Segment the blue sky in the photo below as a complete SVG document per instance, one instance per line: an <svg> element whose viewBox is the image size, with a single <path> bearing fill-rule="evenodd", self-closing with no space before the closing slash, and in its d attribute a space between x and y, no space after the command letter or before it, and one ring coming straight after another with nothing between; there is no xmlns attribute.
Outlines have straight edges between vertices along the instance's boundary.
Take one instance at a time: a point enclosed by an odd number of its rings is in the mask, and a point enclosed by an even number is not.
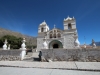
<svg viewBox="0 0 100 75"><path fill-rule="evenodd" d="M96 41L100 41L100 0L0 0L0 27L14 31L22 33L28 35L37 37L38 28L39 24L45 20L49 26L51 30L54 26L55 23L57 29L58 28L63 29L63 19L68 17L68 14L71 18L72 17L74 16L76 20L76 24L78 32L79 38L80 43L83 44L84 42L84 35L86 39L86 43L89 44L91 43L92 38Z"/></svg>

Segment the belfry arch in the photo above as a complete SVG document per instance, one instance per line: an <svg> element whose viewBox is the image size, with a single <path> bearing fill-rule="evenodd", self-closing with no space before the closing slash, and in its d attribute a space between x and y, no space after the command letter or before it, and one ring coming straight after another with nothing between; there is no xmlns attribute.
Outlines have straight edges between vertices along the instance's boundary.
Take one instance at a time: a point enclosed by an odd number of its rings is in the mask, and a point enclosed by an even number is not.
<svg viewBox="0 0 100 75"><path fill-rule="evenodd" d="M57 40L54 40L49 43L49 48L53 49L62 48L63 48L63 46L61 42Z"/></svg>
<svg viewBox="0 0 100 75"><path fill-rule="evenodd" d="M44 28L42 26L41 31L42 32L44 32Z"/></svg>
<svg viewBox="0 0 100 75"><path fill-rule="evenodd" d="M70 22L68 25L68 28L69 30L72 29L72 26Z"/></svg>

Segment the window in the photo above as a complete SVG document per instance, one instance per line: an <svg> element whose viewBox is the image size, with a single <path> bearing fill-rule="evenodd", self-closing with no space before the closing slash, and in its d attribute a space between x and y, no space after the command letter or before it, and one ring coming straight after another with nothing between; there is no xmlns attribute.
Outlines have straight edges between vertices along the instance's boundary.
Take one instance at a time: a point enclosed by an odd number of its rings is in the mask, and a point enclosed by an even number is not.
<svg viewBox="0 0 100 75"><path fill-rule="evenodd" d="M68 25L68 28L69 30L72 29L72 26L70 22Z"/></svg>
<svg viewBox="0 0 100 75"><path fill-rule="evenodd" d="M50 38L52 38L52 34L50 34Z"/></svg>
<svg viewBox="0 0 100 75"><path fill-rule="evenodd" d="M54 38L56 38L56 34L54 34Z"/></svg>
<svg viewBox="0 0 100 75"><path fill-rule="evenodd" d="M41 28L41 32L44 32L44 28Z"/></svg>
<svg viewBox="0 0 100 75"><path fill-rule="evenodd" d="M61 31L59 30L53 30L49 32L49 38L61 38Z"/></svg>
<svg viewBox="0 0 100 75"><path fill-rule="evenodd" d="M62 37L61 36L60 32L59 34L58 32L58 38Z"/></svg>
<svg viewBox="0 0 100 75"><path fill-rule="evenodd" d="M56 30L54 30L54 32L55 34Z"/></svg>

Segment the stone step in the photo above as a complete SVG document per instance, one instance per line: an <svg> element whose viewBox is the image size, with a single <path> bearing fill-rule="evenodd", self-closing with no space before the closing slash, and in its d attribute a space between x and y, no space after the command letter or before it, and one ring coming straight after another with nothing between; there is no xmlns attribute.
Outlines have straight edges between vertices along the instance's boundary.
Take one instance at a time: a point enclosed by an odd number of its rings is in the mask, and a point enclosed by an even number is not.
<svg viewBox="0 0 100 75"><path fill-rule="evenodd" d="M35 53L31 52L28 52L26 56L25 54L25 57L23 61L27 61L34 62L32 61L36 62L34 61L39 61L38 53L39 54L38 52L33 52Z"/></svg>
<svg viewBox="0 0 100 75"><path fill-rule="evenodd" d="M26 56L25 54L25 57L32 57L33 53L34 52L28 52Z"/></svg>

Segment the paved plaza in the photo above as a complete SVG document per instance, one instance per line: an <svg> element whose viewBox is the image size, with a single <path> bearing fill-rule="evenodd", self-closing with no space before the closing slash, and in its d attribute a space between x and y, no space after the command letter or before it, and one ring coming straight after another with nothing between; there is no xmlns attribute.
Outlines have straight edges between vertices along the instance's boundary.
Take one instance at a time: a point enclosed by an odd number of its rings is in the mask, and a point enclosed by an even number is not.
<svg viewBox="0 0 100 75"><path fill-rule="evenodd" d="M0 61L0 66L8 66L19 67L32 68L44 68L48 69L46 68L51 69L71 69L69 70L73 69L78 70L76 69L81 70L99 70L100 72L100 62L65 62L67 61L59 62L34 62L20 61Z"/></svg>
<svg viewBox="0 0 100 75"><path fill-rule="evenodd" d="M100 75L100 62L73 62L75 61L71 62L62 61L60 62L44 62L34 61L30 60L32 61L0 61L0 75ZM38 58L38 53L34 53L32 56L32 58L35 57L33 58Z"/></svg>
<svg viewBox="0 0 100 75"><path fill-rule="evenodd" d="M90 71L83 71L71 70L67 70L53 69L46 69L32 68L23 68L9 67L0 67L0 75L100 75L100 72L96 72L92 71L94 72Z"/></svg>

